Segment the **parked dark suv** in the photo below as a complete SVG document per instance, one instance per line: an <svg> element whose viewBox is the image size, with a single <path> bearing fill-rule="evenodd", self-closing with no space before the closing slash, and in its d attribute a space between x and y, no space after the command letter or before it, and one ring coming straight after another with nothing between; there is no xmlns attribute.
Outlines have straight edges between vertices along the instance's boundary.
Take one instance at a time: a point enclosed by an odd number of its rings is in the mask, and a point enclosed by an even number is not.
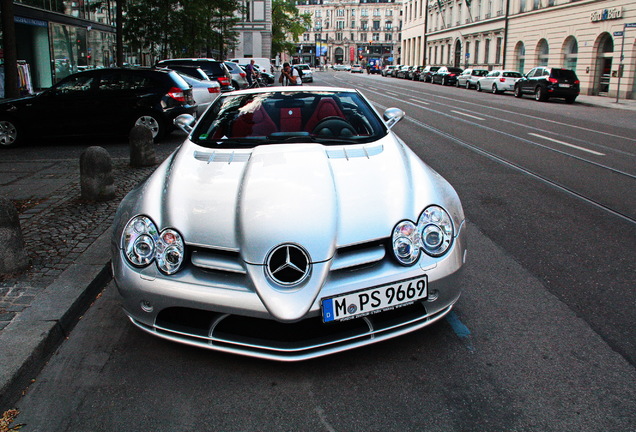
<svg viewBox="0 0 636 432"><path fill-rule="evenodd" d="M196 67L200 68L208 75L209 79L217 81L221 86L221 92L226 92L235 90L232 84L232 78L230 72L224 62L206 58L181 58L179 59L167 59L157 62L156 66L169 68L173 66L183 66Z"/></svg>
<svg viewBox="0 0 636 432"><path fill-rule="evenodd" d="M520 98L525 94L533 94L537 101L546 101L550 98L564 98L567 103L573 103L580 92L580 82L573 70L555 68L537 67L532 69L519 80L515 83L514 93L515 97Z"/></svg>
<svg viewBox="0 0 636 432"><path fill-rule="evenodd" d="M15 99L3 100L0 104L0 147L14 146L30 137L97 135L127 135L135 124L148 126L157 140L173 129L173 119L180 114L195 114L197 109L190 86L175 71L144 68L104 68L84 71L68 76L50 88L36 95Z"/></svg>
<svg viewBox="0 0 636 432"><path fill-rule="evenodd" d="M425 82L431 82L432 75L438 70L441 68L438 66L429 66L431 65L427 66L421 71L420 75L419 80Z"/></svg>

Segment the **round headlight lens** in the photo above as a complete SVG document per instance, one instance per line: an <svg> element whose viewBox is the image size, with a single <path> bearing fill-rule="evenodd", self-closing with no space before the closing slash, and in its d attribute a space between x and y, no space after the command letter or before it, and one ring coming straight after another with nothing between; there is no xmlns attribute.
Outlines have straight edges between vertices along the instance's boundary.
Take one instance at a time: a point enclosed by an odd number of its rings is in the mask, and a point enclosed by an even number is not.
<svg viewBox="0 0 636 432"><path fill-rule="evenodd" d="M428 206L421 215L418 221L417 230L420 234L421 242L422 247L427 254L435 257L443 255L451 247L453 236L453 227L451 218L445 210L438 206Z"/></svg>
<svg viewBox="0 0 636 432"><path fill-rule="evenodd" d="M161 271L167 274L172 274L178 271L180 268L184 258L184 243L180 234L174 230L170 229L166 229L161 233L159 241L157 245L157 265Z"/></svg>
<svg viewBox="0 0 636 432"><path fill-rule="evenodd" d="M394 229L392 236L393 251L396 258L402 265L411 265L419 258L420 252L419 243L420 245L419 233L414 223L410 221L401 221Z"/></svg>
<svg viewBox="0 0 636 432"><path fill-rule="evenodd" d="M122 244L124 251L126 257L130 263L136 266L146 266L152 262L155 256L156 242L159 236L157 229L153 222L148 217L142 216L136 216L128 222L123 232L122 239Z"/></svg>

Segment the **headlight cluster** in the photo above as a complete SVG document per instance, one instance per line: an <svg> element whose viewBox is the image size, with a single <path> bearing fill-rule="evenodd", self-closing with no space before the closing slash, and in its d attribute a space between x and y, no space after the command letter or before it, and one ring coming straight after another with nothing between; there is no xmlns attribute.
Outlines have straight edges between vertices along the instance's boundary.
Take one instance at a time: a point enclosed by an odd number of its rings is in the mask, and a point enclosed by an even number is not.
<svg viewBox="0 0 636 432"><path fill-rule="evenodd" d="M164 273L169 274L173 274L179 270L184 258L184 243L180 234L176 231L172 229L166 229L159 233L157 228L150 218L143 216L136 216L128 222L123 232L122 243L125 255L129 262L135 266L144 267L155 261L159 269Z"/></svg>
<svg viewBox="0 0 636 432"><path fill-rule="evenodd" d="M397 224L393 231L392 238L393 251L396 258L402 265L411 265L419 259L422 250L427 254L434 257L440 256L446 253L452 243L453 235L453 227L451 219L447 212L443 208L434 205L426 208L419 217L417 224L408 220L403 221Z"/></svg>

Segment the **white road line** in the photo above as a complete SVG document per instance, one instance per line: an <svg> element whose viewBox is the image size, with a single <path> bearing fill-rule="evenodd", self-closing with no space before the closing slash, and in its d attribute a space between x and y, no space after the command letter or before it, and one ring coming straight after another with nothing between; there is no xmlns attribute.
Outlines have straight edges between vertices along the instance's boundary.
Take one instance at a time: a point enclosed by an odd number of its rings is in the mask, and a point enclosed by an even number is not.
<svg viewBox="0 0 636 432"><path fill-rule="evenodd" d="M556 143L573 148L587 152L598 156L605 156L605 154L592 150L572 144L568 143L548 137L541 135L533 133L529 133L529 135L547 140Z"/></svg>
<svg viewBox="0 0 636 432"><path fill-rule="evenodd" d="M483 121L486 119L479 117L473 115L458 111L452 110L450 111L452 112L469 117L482 121Z"/></svg>
<svg viewBox="0 0 636 432"><path fill-rule="evenodd" d="M399 95L395 93L387 91L384 93L394 96L399 97Z"/></svg>
<svg viewBox="0 0 636 432"><path fill-rule="evenodd" d="M427 102L426 102L416 99L411 99L413 98L409 99L410 100L416 102L420 104L427 105L431 105Z"/></svg>

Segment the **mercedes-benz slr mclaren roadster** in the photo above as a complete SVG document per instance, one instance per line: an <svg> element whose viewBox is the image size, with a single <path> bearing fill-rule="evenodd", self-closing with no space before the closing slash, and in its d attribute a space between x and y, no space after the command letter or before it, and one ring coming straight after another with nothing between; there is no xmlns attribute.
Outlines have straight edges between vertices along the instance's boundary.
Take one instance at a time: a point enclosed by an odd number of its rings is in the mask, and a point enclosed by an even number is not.
<svg viewBox="0 0 636 432"><path fill-rule="evenodd" d="M405 114L397 108L387 109L382 118L357 90L325 87L280 87L227 93L218 98L198 122L186 114L175 120L190 136L144 183L130 192L121 204L115 218L112 244L114 277L127 315L136 326L161 338L219 351L285 361L303 360L358 347L408 333L435 322L449 312L461 294L460 271L466 257L466 226L460 199L449 183L419 159L413 151L390 130Z"/></svg>

